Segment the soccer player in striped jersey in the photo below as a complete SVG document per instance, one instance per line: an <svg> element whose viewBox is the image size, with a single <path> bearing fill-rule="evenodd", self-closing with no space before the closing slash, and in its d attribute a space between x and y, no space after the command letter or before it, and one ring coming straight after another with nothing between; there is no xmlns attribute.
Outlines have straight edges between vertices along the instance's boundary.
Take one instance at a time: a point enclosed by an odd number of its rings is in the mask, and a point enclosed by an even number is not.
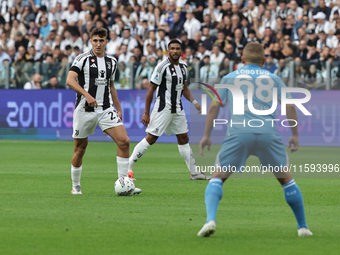
<svg viewBox="0 0 340 255"><path fill-rule="evenodd" d="M148 149L150 145L154 144L157 140L164 132L168 135L177 135L179 153L183 158L191 174L191 179L196 180L205 180L209 178L203 173L197 172L193 154L189 144L188 127L186 118L181 101L182 94L188 100L194 104L196 109L200 112L202 108L193 97L187 85L187 64L179 58L182 54L181 45L181 41L175 39L168 42L169 57L164 60L157 65L151 77L149 89L146 96L145 107L145 112L142 118L142 122L146 127L147 136L139 143L135 147L129 161L129 178L133 177L133 167L135 163ZM156 101L151 116L149 115L150 111L150 107L155 89L157 96Z"/></svg>
<svg viewBox="0 0 340 255"><path fill-rule="evenodd" d="M71 168L72 188L71 194L82 194L81 190L80 181L82 169L82 161L88 142L88 136L94 133L97 124L105 134L110 136L118 145L117 154L117 161L118 177L128 176L129 152L129 145L130 141L125 128L122 122L122 110L114 84L114 78L117 67L117 63L116 59L105 54L105 47L107 43L107 30L103 28L94 28L91 33L91 37L92 50L79 55L74 61L69 71L66 83L77 93L77 98L75 108L73 115L73 136L75 145ZM141 193L140 189L136 188L134 193ZM115 108L112 107L112 102Z"/></svg>
<svg viewBox="0 0 340 255"><path fill-rule="evenodd" d="M242 171L247 159L250 155L256 155L260 160L262 166L269 166L278 170L273 173L282 186L286 201L291 208L297 220L298 236L311 236L312 232L308 228L305 218L304 204L301 192L290 173L288 157L280 136L277 133L275 121L264 121L267 120L275 120L275 113L264 115L257 115L247 109L243 115L233 114L234 100L231 92L224 88L217 91L222 101L222 105L211 104L207 116L204 135L200 143L200 153L203 157L203 150L206 145L209 149L211 144L211 140L210 136L213 128L213 120L217 118L221 106L223 107L229 101L231 115L229 123L235 122L235 126L229 124L226 135L215 161L216 168L210 180L205 192L205 200L207 215L206 223L198 233L199 237L207 237L215 232L217 210L223 191L222 187L224 183L234 171L228 171L231 167L235 170ZM274 88L277 89L278 95L281 99L281 88L287 87L279 77L261 68L265 62L264 51L262 45L255 42L251 42L246 45L243 53L242 61L246 66L223 77L221 83L235 86L241 89L244 96L252 90L253 91L252 100L253 107L259 110L267 109L271 109L273 102L273 94ZM290 122L292 134L289 140L289 147L291 152L297 151L299 146L298 133L298 127L292 123L297 123L297 115L294 103L286 105L287 118ZM261 126L249 125L242 125L242 120L246 123L254 119L258 119L267 123ZM242 102L246 106L248 106L246 102Z"/></svg>

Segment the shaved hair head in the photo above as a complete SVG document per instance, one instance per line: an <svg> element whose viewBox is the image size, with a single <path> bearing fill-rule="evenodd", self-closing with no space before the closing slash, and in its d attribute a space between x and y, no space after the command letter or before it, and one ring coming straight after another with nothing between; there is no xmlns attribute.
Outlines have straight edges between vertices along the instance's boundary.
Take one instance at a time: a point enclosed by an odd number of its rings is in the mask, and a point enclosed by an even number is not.
<svg viewBox="0 0 340 255"><path fill-rule="evenodd" d="M262 66L263 62L264 64L265 55L263 46L261 44L254 42L249 42L245 47L243 51L243 58L245 63L248 64L254 64Z"/></svg>

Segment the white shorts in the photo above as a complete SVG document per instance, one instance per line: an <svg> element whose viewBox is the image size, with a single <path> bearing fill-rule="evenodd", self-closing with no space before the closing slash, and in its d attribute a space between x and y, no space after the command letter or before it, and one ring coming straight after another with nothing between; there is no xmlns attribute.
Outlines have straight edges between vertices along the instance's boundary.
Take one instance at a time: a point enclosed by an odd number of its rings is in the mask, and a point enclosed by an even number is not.
<svg viewBox="0 0 340 255"><path fill-rule="evenodd" d="M104 131L110 128L122 125L124 125L116 112L112 106L111 106L105 110L96 109L94 112L85 112L85 109L80 105L78 105L73 114L73 133L72 137L78 139L86 138L90 135L94 133L98 124L101 129L105 135L109 135Z"/></svg>
<svg viewBox="0 0 340 255"><path fill-rule="evenodd" d="M146 132L159 137L165 132L167 136L168 135L172 135L183 134L188 132L188 128L187 121L184 110L183 110L179 113L172 113L169 111L164 110L160 112L154 110L151 115L150 117L150 121L148 127L146 128Z"/></svg>

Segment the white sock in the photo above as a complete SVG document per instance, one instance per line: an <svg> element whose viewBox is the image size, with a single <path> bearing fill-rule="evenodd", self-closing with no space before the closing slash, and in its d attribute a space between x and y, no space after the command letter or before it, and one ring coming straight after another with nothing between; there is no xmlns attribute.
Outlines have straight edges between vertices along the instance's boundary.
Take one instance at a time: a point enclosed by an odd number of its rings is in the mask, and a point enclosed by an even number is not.
<svg viewBox="0 0 340 255"><path fill-rule="evenodd" d="M118 178L122 177L126 177L128 174L129 158L124 158L117 156L116 158L117 162Z"/></svg>
<svg viewBox="0 0 340 255"><path fill-rule="evenodd" d="M197 173L196 170L195 158L194 158L192 150L189 144L189 143L182 145L178 145L178 147L180 154L184 160L191 174L195 174Z"/></svg>
<svg viewBox="0 0 340 255"><path fill-rule="evenodd" d="M75 186L80 185L80 182L82 170L82 165L79 167L74 167L71 163L71 174L72 184L74 188Z"/></svg>
<svg viewBox="0 0 340 255"><path fill-rule="evenodd" d="M132 154L129 159L129 171L133 171L133 167L135 163L136 163L138 159L142 157L143 154L147 151L150 146L150 144L146 141L145 137L143 140L136 145L134 149Z"/></svg>

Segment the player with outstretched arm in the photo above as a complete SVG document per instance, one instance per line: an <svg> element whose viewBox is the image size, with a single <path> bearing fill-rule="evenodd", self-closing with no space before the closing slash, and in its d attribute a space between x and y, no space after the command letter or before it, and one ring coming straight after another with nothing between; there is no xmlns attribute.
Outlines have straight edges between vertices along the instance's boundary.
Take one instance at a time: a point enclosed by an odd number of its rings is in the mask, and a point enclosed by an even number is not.
<svg viewBox="0 0 340 255"><path fill-rule="evenodd" d="M122 111L121 107L114 84L114 78L117 67L117 60L105 54L105 47L107 43L107 30L103 28L96 28L91 31L90 40L92 46L92 50L79 55L75 59L69 71L66 83L77 93L77 98L75 108L73 115L73 127L74 151L71 168L72 188L71 193L75 195L82 195L80 182L82 170L82 159L85 153L88 142L88 136L94 134L97 124L105 134L110 136L118 145L117 154L116 158L117 162L118 177L128 176L129 152L129 147L130 141L125 128L122 122ZM134 194L142 192L140 189L136 188ZM111 106L114 105L115 109Z"/></svg>
<svg viewBox="0 0 340 255"><path fill-rule="evenodd" d="M200 114L202 108L193 97L187 85L187 64L179 58L182 54L181 45L181 41L174 39L168 43L169 57L165 59L157 65L152 75L150 82L150 86L146 96L145 107L145 112L142 118L142 122L146 127L147 136L140 142L135 147L129 161L129 177L133 177L133 167L135 163L164 132L168 135L177 135L178 147L180 154L183 158L191 174L191 179L196 180L205 180L210 178L203 173L196 171L195 160L189 143L188 128L186 117L181 101L182 94L188 100L195 105L195 107ZM157 97L151 116L149 114L154 92L156 90Z"/></svg>
<svg viewBox="0 0 340 255"><path fill-rule="evenodd" d="M207 145L209 150L211 145L211 134L213 126L213 120L217 118L221 106L225 106L228 100L231 114L231 120L237 123L242 123L242 118L247 124L250 119L260 119L267 123L259 127L254 127L239 125L230 125L230 120L227 133L215 161L215 170L205 191L205 200L207 216L206 223L198 233L198 237L207 237L215 232L216 224L216 217L219 201L221 200L223 191L222 186L232 173L232 171L227 171L226 167L230 166L235 167L238 171L242 169L249 155L254 155L259 158L262 166L283 167L278 171L273 173L282 186L285 198L295 215L297 222L298 236L311 236L312 232L309 230L305 220L305 213L303 200L301 192L294 180L288 168L289 164L285 148L277 131L273 121L264 121L265 119L275 119L275 112L269 115L256 115L249 111L245 111L245 115L233 115L233 98L231 92L226 89L218 89L218 93L222 101L222 105L211 104L207 114L204 135L200 143L200 153L203 157L203 150ZM265 61L264 50L260 44L253 42L246 44L242 58L242 61L246 66L223 77L221 83L239 87L245 95L251 86L254 92L252 99L253 104L258 109L270 109L272 105L272 99L270 91L275 87L278 88L278 95L281 99L281 88L286 86L279 77L261 68ZM297 151L299 146L298 133L297 122L297 114L294 104L287 104L286 108L287 118L295 121L290 121L292 135L289 140L289 147L291 152Z"/></svg>

